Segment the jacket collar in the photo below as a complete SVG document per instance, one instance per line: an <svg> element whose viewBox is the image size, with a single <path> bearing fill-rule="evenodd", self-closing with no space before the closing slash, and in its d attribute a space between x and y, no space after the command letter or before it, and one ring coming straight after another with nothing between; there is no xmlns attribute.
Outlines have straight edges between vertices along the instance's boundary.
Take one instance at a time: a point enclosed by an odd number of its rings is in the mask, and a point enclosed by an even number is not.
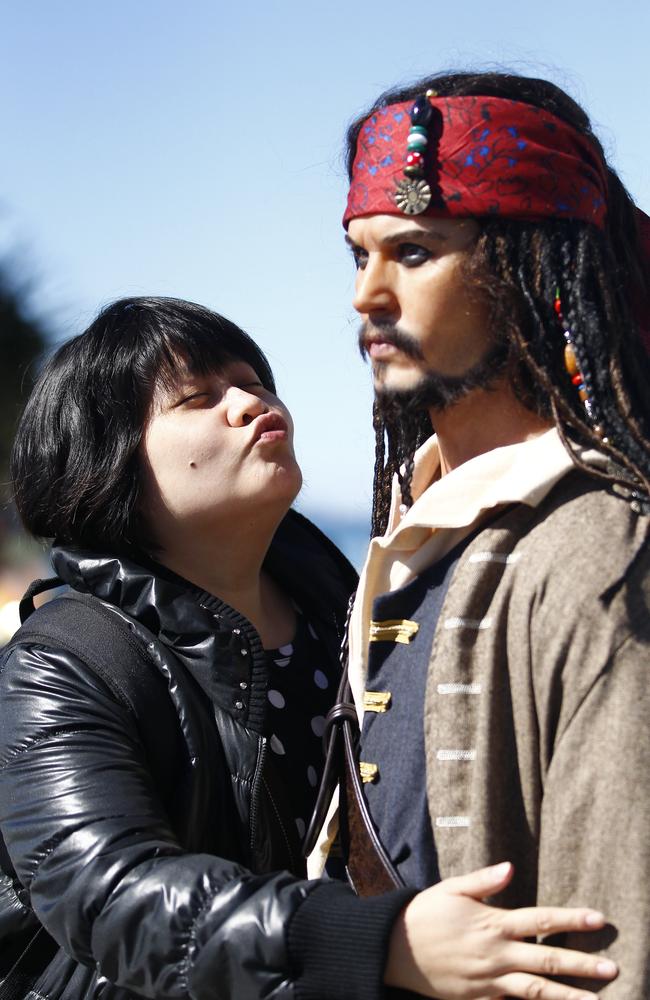
<svg viewBox="0 0 650 1000"><path fill-rule="evenodd" d="M144 556L140 559L56 546L52 549L52 563L59 578L74 589L94 596L120 609L143 626L184 664L211 699L243 723L258 731L262 731L266 705L267 674L266 661L259 635L247 619L216 596L204 591ZM290 511L281 524L269 551L265 565L292 597L315 619L322 619L329 642L338 643L337 633L342 631L346 600L356 581L356 574L343 555L313 524L296 512Z"/></svg>

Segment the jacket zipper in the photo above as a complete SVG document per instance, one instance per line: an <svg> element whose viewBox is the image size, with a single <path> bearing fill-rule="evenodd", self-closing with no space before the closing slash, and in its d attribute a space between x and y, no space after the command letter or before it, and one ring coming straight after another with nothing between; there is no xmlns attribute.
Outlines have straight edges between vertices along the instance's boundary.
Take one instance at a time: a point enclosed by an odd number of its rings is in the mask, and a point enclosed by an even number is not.
<svg viewBox="0 0 650 1000"><path fill-rule="evenodd" d="M262 778L262 783L269 801L273 809L274 814L285 844L292 872L297 869L297 864L284 823L277 805L263 777Z"/></svg>
<svg viewBox="0 0 650 1000"><path fill-rule="evenodd" d="M250 843L251 855L253 855L257 826L257 818L259 799L263 788L273 809L274 815L284 840L292 868L297 868L296 859L282 818L279 810L264 779L263 770L267 752L268 741L266 737L259 737L259 752L254 773L251 794L250 825Z"/></svg>
<svg viewBox="0 0 650 1000"><path fill-rule="evenodd" d="M255 841L259 800L261 792L263 768L266 756L267 748L267 740L265 736L260 736L258 742L258 754L253 779L251 791L251 798L249 830L251 854L253 853Z"/></svg>

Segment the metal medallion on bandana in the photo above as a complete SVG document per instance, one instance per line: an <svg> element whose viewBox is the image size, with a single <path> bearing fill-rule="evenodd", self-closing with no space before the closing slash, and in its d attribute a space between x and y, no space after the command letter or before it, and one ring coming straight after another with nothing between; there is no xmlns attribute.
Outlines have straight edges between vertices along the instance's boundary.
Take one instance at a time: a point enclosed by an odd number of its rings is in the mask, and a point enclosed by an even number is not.
<svg viewBox="0 0 650 1000"><path fill-rule="evenodd" d="M403 214L412 215L420 214L426 210L430 203L432 195L430 187L424 179L404 178L395 181L395 190L394 199L397 206Z"/></svg>
<svg viewBox="0 0 650 1000"><path fill-rule="evenodd" d="M423 213L429 206L432 196L431 188L424 177L429 138L429 127L434 113L429 98L435 95L433 91L418 96L409 113L411 123L407 139L407 148L403 171L404 177L395 181L394 201L400 211L408 215L417 215Z"/></svg>

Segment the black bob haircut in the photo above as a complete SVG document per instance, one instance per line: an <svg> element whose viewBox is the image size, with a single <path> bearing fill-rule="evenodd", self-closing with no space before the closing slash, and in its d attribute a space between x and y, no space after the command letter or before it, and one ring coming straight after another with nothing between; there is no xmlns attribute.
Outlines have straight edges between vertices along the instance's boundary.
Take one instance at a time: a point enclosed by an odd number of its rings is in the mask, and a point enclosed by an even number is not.
<svg viewBox="0 0 650 1000"><path fill-rule="evenodd" d="M141 476L138 452L156 385L172 385L181 363L193 374L208 374L237 359L249 363L266 389L275 393L275 381L266 357L249 336L229 320L197 304L171 298L141 297L122 299L104 308L85 332L63 344L43 366L21 417L13 447L11 469L15 502L24 525L32 535L72 546L112 552L128 552L155 547L139 510Z"/></svg>

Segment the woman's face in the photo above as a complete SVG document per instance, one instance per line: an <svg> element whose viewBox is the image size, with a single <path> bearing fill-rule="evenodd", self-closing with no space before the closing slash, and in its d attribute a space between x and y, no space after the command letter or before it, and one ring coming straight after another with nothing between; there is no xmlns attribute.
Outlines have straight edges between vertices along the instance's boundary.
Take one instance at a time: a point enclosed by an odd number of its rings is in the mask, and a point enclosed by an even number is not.
<svg viewBox="0 0 650 1000"><path fill-rule="evenodd" d="M215 373L193 375L179 365L178 378L172 390L159 386L155 391L142 445L144 480L142 512L164 549L166 540L177 528L188 527L195 531L212 530L267 504L269 510L289 507L301 487L301 474L293 450L293 426L290 414L278 398L263 386L254 370L247 362L234 360Z"/></svg>

